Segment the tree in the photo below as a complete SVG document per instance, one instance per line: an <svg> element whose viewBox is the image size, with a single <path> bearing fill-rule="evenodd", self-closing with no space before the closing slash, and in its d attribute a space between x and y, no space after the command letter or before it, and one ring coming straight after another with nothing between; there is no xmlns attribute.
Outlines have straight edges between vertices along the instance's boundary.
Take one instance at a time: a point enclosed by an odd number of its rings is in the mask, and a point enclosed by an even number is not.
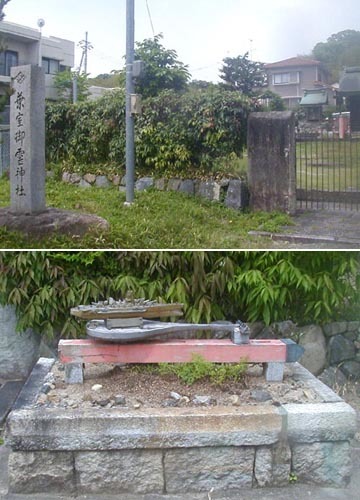
<svg viewBox="0 0 360 500"><path fill-rule="evenodd" d="M248 52L241 56L241 55L232 58L230 57L223 59L223 66L220 71L220 77L225 83L222 85L229 90L239 91L248 96L253 95L254 91L263 87L266 82L266 75L264 69L264 64L262 63L249 60L249 54Z"/></svg>
<svg viewBox="0 0 360 500"><path fill-rule="evenodd" d="M161 43L163 35L158 33L154 38L150 38L136 44L135 58L145 62L145 68L143 76L136 81L136 90L145 97L156 96L163 90L170 90L181 91L185 89L190 76L187 66L178 60L177 51L166 49Z"/></svg>
<svg viewBox="0 0 360 500"><path fill-rule="evenodd" d="M98 86L106 88L115 88L119 87L121 88L125 88L125 70L112 70L111 73L100 74L94 78L89 78L89 83L92 85Z"/></svg>
<svg viewBox="0 0 360 500"><path fill-rule="evenodd" d="M3 11L4 7L11 1L9 0L0 0L0 21L2 21L4 19L5 15Z"/></svg>
<svg viewBox="0 0 360 500"><path fill-rule="evenodd" d="M79 74L78 72L72 71L69 69L64 71L58 72L55 76L54 81L54 85L57 91L58 95L61 100L73 100L73 83L75 77L77 80L77 97L79 102L86 100L89 94L88 90L89 86L88 76L84 73Z"/></svg>
<svg viewBox="0 0 360 500"><path fill-rule="evenodd" d="M338 82L343 68L347 66L360 66L360 31L352 30L345 30L330 36L326 42L321 42L316 45L313 50L313 57L322 62L329 75L331 82Z"/></svg>

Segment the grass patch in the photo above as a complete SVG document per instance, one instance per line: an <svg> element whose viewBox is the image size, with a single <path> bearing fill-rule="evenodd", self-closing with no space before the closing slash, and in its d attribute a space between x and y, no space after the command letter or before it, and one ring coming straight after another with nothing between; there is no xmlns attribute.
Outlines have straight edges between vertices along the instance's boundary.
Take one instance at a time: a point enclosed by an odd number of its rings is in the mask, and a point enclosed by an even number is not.
<svg viewBox="0 0 360 500"><path fill-rule="evenodd" d="M64 248L71 249L94 248L160 249L197 248L220 249L229 248L268 248L271 243L268 239L248 239L248 230L259 230L275 232L280 230L280 226L291 223L291 219L284 214L258 212L254 213L242 213L203 199L176 192L165 192L153 190L136 193L135 203L129 207L124 206L125 194L119 192L116 187L104 188L82 188L48 178L46 188L47 206L99 215L110 222L110 231L103 234L89 234L81 238L74 238L57 234L41 239L0 228L0 248ZM0 182L0 206L9 206L10 202L9 180L2 178Z"/></svg>
<svg viewBox="0 0 360 500"><path fill-rule="evenodd" d="M214 385L219 386L227 382L238 382L243 381L247 370L247 363L244 361L234 364L228 363L216 363L205 360L201 355L193 354L191 362L183 363L161 363L153 365L138 365L132 369L136 371L147 371L164 376L174 375L182 382L189 386L197 382L206 380Z"/></svg>
<svg viewBox="0 0 360 500"><path fill-rule="evenodd" d="M297 186L308 190L335 191L339 191L356 190L360 189L360 142L356 140L327 140L312 141L298 142L296 147L297 169Z"/></svg>

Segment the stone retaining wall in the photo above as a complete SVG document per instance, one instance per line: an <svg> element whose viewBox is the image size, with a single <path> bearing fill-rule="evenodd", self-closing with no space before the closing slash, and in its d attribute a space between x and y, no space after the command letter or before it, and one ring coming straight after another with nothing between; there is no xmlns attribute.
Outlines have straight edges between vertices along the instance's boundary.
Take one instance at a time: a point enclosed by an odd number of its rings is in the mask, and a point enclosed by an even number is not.
<svg viewBox="0 0 360 500"><path fill-rule="evenodd" d="M244 180L236 179L225 179L220 181L210 180L204 181L189 179L181 179L177 178L165 179L164 178L156 179L152 177L144 177L137 180L135 184L135 190L142 191L151 188L163 191L178 191L192 196L196 195L207 199L211 201L223 202L227 207L240 210L246 208L249 204L249 196L247 184ZM120 191L125 191L125 177L121 177L116 175L109 177L102 175L86 174L82 176L78 174L71 174L65 171L62 176L62 181L68 183L76 185L83 188L88 188L92 186L101 187L109 187L113 185L118 186Z"/></svg>
<svg viewBox="0 0 360 500"><path fill-rule="evenodd" d="M252 338L291 338L305 348L305 352L299 362L314 375L320 376L322 380L332 386L336 382L340 385L348 379L360 380L360 321L343 321L326 324L321 326L314 324L303 326L297 326L291 321L284 321L265 327L262 322L251 324Z"/></svg>
<svg viewBox="0 0 360 500"><path fill-rule="evenodd" d="M356 427L355 411L333 392L298 364L294 364L295 376L320 395L323 403L244 406L196 408L93 409L69 410L50 408L36 408L34 386L40 391L44 380L44 368L51 369L50 361L42 357L28 382L27 391L21 397L22 403L8 417L6 432L6 443L11 449L9 461L9 475L10 493L79 495L84 494L155 494L162 495L207 493L213 490L215 494L243 493L245 488L257 488L287 485L292 474L300 482L339 487L347 485L350 479L351 469L349 440L353 437Z"/></svg>

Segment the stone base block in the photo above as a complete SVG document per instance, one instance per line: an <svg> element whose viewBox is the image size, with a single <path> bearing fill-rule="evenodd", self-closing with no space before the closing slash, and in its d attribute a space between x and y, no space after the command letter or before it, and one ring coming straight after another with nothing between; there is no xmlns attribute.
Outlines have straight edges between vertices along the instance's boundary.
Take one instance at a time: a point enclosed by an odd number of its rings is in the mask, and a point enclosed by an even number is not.
<svg viewBox="0 0 360 500"><path fill-rule="evenodd" d="M81 493L135 493L140 494L155 493L162 494L164 487L162 465L162 450L122 450L124 451L94 452L80 452L75 454L75 465L78 481L78 491Z"/></svg>
<svg viewBox="0 0 360 500"><path fill-rule="evenodd" d="M42 493L55 494L59 493L64 494L72 494L76 491L73 461L73 457L71 452L14 452L10 453L8 465L9 479L9 492L14 493L31 494Z"/></svg>
<svg viewBox="0 0 360 500"><path fill-rule="evenodd" d="M341 487L348 485L350 481L351 473L350 446L348 442L318 442L310 444L297 444L292 447L293 472L301 482L306 482L314 484Z"/></svg>
<svg viewBox="0 0 360 500"><path fill-rule="evenodd" d="M205 491L223 491L236 490L246 487L252 487L252 481L255 452L255 447L204 447L206 448L178 449L170 450L166 451L164 462L166 485L166 489L168 493L185 493Z"/></svg>

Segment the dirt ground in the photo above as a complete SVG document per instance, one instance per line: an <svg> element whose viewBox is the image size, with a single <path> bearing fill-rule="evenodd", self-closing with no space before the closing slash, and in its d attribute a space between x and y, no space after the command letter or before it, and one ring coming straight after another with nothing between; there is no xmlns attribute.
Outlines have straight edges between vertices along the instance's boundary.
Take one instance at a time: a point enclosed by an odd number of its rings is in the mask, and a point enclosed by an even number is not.
<svg viewBox="0 0 360 500"><path fill-rule="evenodd" d="M60 363L56 362L49 377L44 391L37 400L38 406L73 408L111 407L137 409L143 407L151 408L171 406L189 407L194 406L234 406L246 404L254 405L259 404L279 405L285 403L293 403L322 402L321 397L301 381L297 380L292 371L291 365L287 365L283 382L267 382L262 373L262 365L249 365L243 380L236 382L226 382L219 386L214 384L207 380L198 381L191 385L186 385L174 375L160 375L152 370L131 366L104 365L86 365L84 385L66 385L64 370Z"/></svg>

